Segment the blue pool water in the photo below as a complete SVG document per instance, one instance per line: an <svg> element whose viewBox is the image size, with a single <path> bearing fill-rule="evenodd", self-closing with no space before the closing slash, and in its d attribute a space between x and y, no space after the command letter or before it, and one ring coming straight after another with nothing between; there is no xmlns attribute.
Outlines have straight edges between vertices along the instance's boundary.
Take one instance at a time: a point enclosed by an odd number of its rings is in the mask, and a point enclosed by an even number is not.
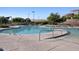
<svg viewBox="0 0 79 59"><path fill-rule="evenodd" d="M0 33L7 33L12 34L10 33L17 34L38 34L41 30L41 33L44 33L52 31L52 28L46 27L34 26L24 26L19 28L13 29L9 29L0 31Z"/></svg>
<svg viewBox="0 0 79 59"><path fill-rule="evenodd" d="M64 30L69 31L71 36L74 37L78 37L79 39L79 28L68 28Z"/></svg>
<svg viewBox="0 0 79 59"><path fill-rule="evenodd" d="M19 28L13 29L8 29L0 31L0 33L4 33L13 34L39 34L40 30L42 34L43 33L44 33L53 31L52 27L46 27L34 26L24 26ZM79 28L65 28L67 29L63 29L70 32L70 36L73 37L78 37L79 39Z"/></svg>

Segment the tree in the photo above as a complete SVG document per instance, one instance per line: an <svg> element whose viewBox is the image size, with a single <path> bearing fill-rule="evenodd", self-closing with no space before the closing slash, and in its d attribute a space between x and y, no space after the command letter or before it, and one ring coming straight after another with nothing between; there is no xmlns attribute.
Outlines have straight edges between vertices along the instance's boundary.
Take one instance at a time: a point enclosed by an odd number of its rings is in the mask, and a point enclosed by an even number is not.
<svg viewBox="0 0 79 59"><path fill-rule="evenodd" d="M75 9L77 10L71 10L74 14L73 19L79 19L79 9Z"/></svg>
<svg viewBox="0 0 79 59"><path fill-rule="evenodd" d="M73 18L75 14L73 13L69 13L64 16L68 19L73 19Z"/></svg>
<svg viewBox="0 0 79 59"><path fill-rule="evenodd" d="M58 13L54 13L56 14L52 13L47 17L49 18L47 18L50 23L57 24L57 20L61 19L60 18L60 14L59 16Z"/></svg>
<svg viewBox="0 0 79 59"><path fill-rule="evenodd" d="M24 18L18 17L15 18L14 19L13 17L12 22L16 22L19 23L20 21L20 23L24 21Z"/></svg>
<svg viewBox="0 0 79 59"><path fill-rule="evenodd" d="M26 18L25 20L24 18L24 22L27 24L30 24L31 23L31 19L30 18Z"/></svg>
<svg viewBox="0 0 79 59"><path fill-rule="evenodd" d="M31 19L29 18L24 19L26 20L26 22L30 23L31 21Z"/></svg>
<svg viewBox="0 0 79 59"><path fill-rule="evenodd" d="M75 14L73 17L73 19L79 19L79 15Z"/></svg>
<svg viewBox="0 0 79 59"><path fill-rule="evenodd" d="M77 9L75 10L71 10L72 13L70 13L66 15L65 15L67 19L79 19L79 10Z"/></svg>
<svg viewBox="0 0 79 59"><path fill-rule="evenodd" d="M60 22L65 22L67 18L64 16L63 15L60 19Z"/></svg>
<svg viewBox="0 0 79 59"><path fill-rule="evenodd" d="M8 21L9 18L2 16L0 18L0 22L1 24L5 24L9 23L9 19Z"/></svg>

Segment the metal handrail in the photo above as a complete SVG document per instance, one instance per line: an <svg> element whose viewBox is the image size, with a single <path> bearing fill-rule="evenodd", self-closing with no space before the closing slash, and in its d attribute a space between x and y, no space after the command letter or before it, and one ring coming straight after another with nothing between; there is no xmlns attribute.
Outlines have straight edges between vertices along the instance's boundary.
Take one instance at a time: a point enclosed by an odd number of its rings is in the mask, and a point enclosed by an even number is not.
<svg viewBox="0 0 79 59"><path fill-rule="evenodd" d="M41 41L41 32L44 31L49 31L47 30L43 30L39 32L39 41ZM58 28L53 28L52 35L54 36L54 32L53 31L56 29L60 29ZM66 29L64 28L59 28L62 29ZM58 31L62 31L60 30L55 30ZM61 33L62 35L62 32Z"/></svg>
<svg viewBox="0 0 79 59"><path fill-rule="evenodd" d="M50 31L48 30L42 30L40 31L39 32L39 42L41 39L40 35L41 37L41 32L46 31Z"/></svg>

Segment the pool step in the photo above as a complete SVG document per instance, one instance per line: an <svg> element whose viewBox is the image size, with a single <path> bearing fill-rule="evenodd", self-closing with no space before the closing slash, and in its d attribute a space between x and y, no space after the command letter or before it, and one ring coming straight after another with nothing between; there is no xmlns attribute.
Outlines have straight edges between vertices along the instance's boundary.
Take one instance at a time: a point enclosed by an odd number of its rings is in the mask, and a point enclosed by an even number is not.
<svg viewBox="0 0 79 59"><path fill-rule="evenodd" d="M46 33L40 36L42 40L43 39L48 39L59 38L70 34L71 33L67 31L62 29L55 29L57 30L52 31L54 32Z"/></svg>
<svg viewBox="0 0 79 59"><path fill-rule="evenodd" d="M65 36L70 34L70 32L67 32L67 33L57 36L46 38L47 39L57 38Z"/></svg>

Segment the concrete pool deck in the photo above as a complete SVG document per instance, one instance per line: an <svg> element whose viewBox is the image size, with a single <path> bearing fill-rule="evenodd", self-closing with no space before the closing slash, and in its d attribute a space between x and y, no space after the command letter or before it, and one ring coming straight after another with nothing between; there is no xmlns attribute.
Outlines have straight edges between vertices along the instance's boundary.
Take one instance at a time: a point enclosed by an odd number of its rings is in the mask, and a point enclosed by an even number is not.
<svg viewBox="0 0 79 59"><path fill-rule="evenodd" d="M2 48L6 51L79 51L79 38L71 37L73 36L69 35L57 38L47 39L43 38L44 36L47 37L48 35L48 37L51 35L47 34L46 35L42 34L44 35L40 37L42 38L39 42L39 35L34 34L36 35L30 34L32 35L0 35L0 48Z"/></svg>

